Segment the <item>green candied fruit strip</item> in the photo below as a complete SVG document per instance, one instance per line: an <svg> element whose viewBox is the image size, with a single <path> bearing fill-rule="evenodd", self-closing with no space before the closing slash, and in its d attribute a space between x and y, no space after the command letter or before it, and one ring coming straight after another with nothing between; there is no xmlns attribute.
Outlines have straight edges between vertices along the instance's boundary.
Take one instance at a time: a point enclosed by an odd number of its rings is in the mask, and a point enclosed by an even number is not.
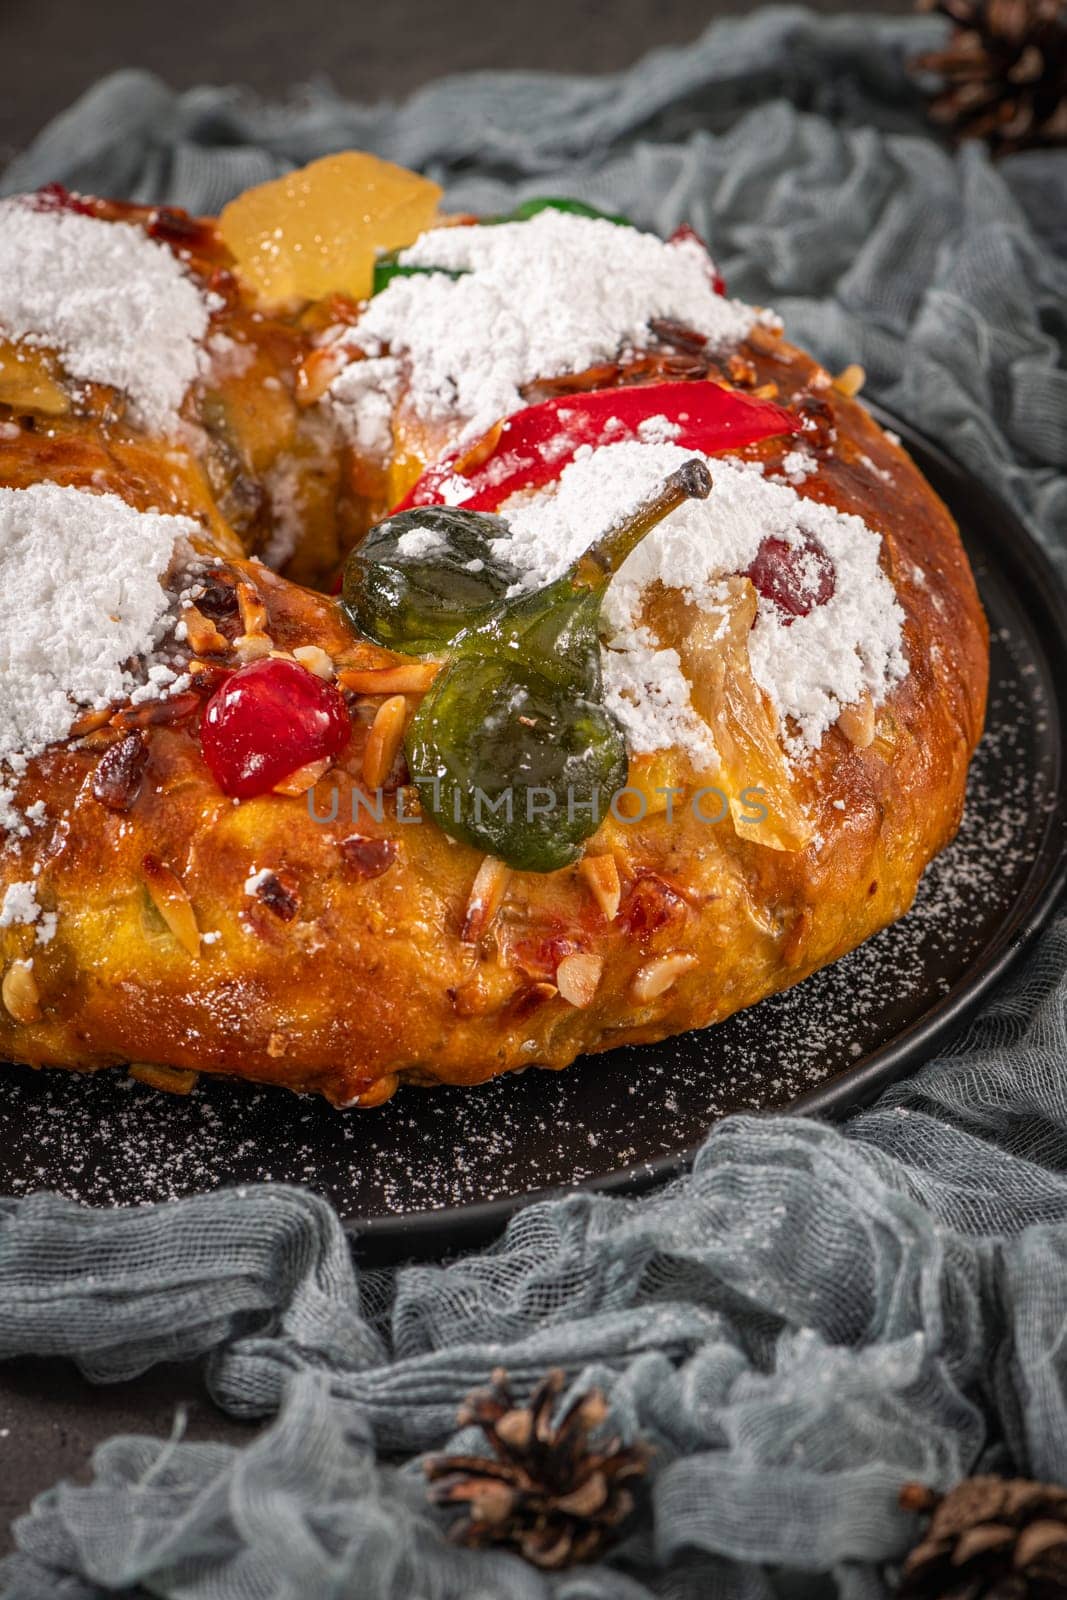
<svg viewBox="0 0 1067 1600"><path fill-rule="evenodd" d="M546 210L552 210L593 219L606 220L617 226L634 227L633 221L624 215L606 212L578 199L546 196L530 198L522 202L511 212L483 219L482 226L527 221ZM465 275L464 271L451 270L429 266L400 264L400 249L382 253L375 261L373 272L372 297L380 292L397 277L422 276L440 272L454 279Z"/></svg>
<svg viewBox="0 0 1067 1600"><path fill-rule="evenodd" d="M441 275L456 279L464 275L462 271L433 267L400 264L399 258L401 251L395 250L379 255L374 262L371 296L376 296L396 278L435 275Z"/></svg>
<svg viewBox="0 0 1067 1600"><path fill-rule="evenodd" d="M583 217L608 221L618 226L634 227L633 221L624 215L610 213L577 199L566 197L545 196L541 197L532 197L522 202L511 212L489 220L499 223L526 221L546 210L554 210Z"/></svg>

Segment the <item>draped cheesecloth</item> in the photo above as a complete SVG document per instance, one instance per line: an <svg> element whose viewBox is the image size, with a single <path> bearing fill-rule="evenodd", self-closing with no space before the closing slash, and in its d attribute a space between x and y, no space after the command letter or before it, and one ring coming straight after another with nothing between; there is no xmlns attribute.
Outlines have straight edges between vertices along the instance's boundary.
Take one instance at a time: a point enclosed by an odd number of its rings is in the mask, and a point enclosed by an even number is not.
<svg viewBox="0 0 1067 1600"><path fill-rule="evenodd" d="M359 1274L335 1213L318 1197L270 1185L146 1209L90 1211L47 1195L0 1202L0 1355L66 1354L99 1381L116 1381L173 1358L204 1356L211 1393L234 1415L272 1419L246 1446L119 1438L99 1450L90 1487L56 1486L22 1522L0 1589L9 1600L76 1600L119 1591L206 1600L475 1600L646 1600L754 1600L831 1593L858 1600L882 1596L915 1527L895 1503L900 1482L914 1476L941 1486L983 1467L1067 1480L1067 921L1063 917L951 1050L839 1130L800 1120L733 1117L713 1131L691 1177L641 1202L578 1195L521 1213L496 1250L447 1265ZM933 21L832 18L784 8L717 24L689 48L660 51L613 79L484 74L436 82L402 105L350 105L321 85L278 108L206 87L179 96L140 71L112 76L49 127L3 178L8 193L58 179L71 187L212 211L241 188L333 149L363 146L438 177L453 207L492 212L527 194L572 192L665 233L684 218L707 236L733 293L778 308L792 337L832 367L862 361L872 394L932 436L1006 498L1067 568L1067 155L1027 153L993 165L979 148L952 155L930 138L902 64L940 32ZM615 1425L656 1445L649 1495L633 1532L604 1564L547 1578L513 1557L450 1549L425 1501L417 1453L453 1445L456 1404L502 1362L522 1390L554 1364L609 1391Z"/></svg>

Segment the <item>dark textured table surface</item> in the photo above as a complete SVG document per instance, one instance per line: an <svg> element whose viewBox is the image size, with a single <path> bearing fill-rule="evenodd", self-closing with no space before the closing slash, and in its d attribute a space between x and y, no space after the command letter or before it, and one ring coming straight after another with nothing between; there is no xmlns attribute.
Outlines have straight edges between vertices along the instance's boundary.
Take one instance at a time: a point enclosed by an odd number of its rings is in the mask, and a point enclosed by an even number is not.
<svg viewBox="0 0 1067 1600"><path fill-rule="evenodd" d="M4 80L0 106L0 164L101 75L127 65L148 67L179 88L202 82L240 82L265 95L281 95L288 87L325 74L346 95L364 99L401 96L436 76L471 69L525 68L593 72L622 68L650 49L693 39L714 16L751 10L739 0L470 0L395 0L372 8L344 0L227 0L187 0L167 7L138 0L0 0L0 53ZM178 1404L187 1406L189 1435L241 1440L250 1433L211 1407L196 1369L174 1367L158 1370L128 1384L104 1389L90 1385L68 1366L53 1361L25 1360L0 1366L0 1550L8 1545L10 1521L40 1492L61 1477L84 1478L93 1445L119 1431L169 1434ZM854 0L850 10L906 11L901 0L872 5ZM843 10L831 0L813 0L817 11Z"/></svg>

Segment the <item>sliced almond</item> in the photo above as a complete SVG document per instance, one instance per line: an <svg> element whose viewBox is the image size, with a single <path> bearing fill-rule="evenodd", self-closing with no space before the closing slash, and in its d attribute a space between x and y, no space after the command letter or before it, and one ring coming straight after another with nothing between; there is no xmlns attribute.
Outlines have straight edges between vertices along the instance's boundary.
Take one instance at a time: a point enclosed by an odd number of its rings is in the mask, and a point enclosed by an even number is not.
<svg viewBox="0 0 1067 1600"><path fill-rule="evenodd" d="M621 887L618 869L614 856L609 854L586 856L578 864L578 873L588 888L607 922L612 922L618 913L621 896Z"/></svg>
<svg viewBox="0 0 1067 1600"><path fill-rule="evenodd" d="M429 689L441 667L441 662L418 662L391 667L371 669L347 669L338 674L338 680L342 687L359 694L382 695L422 693Z"/></svg>
<svg viewBox="0 0 1067 1600"><path fill-rule="evenodd" d="M699 964L696 955L678 952L657 957L643 964L636 974L631 987L631 996L635 1003L644 1004L666 993L680 976L690 971Z"/></svg>
<svg viewBox="0 0 1067 1600"><path fill-rule="evenodd" d="M867 748L875 738L876 720L875 710L870 695L865 695L857 704L843 708L837 720L837 726L853 746L862 749Z"/></svg>
<svg viewBox="0 0 1067 1600"><path fill-rule="evenodd" d="M238 582L236 591L244 635L257 635L266 633L267 611L258 593L252 585L244 580Z"/></svg>
<svg viewBox="0 0 1067 1600"><path fill-rule="evenodd" d="M113 714L110 706L100 709L94 709L85 712L78 717L70 727L68 737L73 738L82 737L98 729L110 720Z"/></svg>
<svg viewBox="0 0 1067 1600"><path fill-rule="evenodd" d="M407 715L407 702L402 694L396 694L385 700L378 709L368 735L364 752L362 773L364 785L372 792L382 787L392 770L402 743Z"/></svg>
<svg viewBox="0 0 1067 1600"><path fill-rule="evenodd" d="M307 670L326 681L332 679L334 671L333 661L325 650L315 644L296 647L292 652L292 656Z"/></svg>
<svg viewBox="0 0 1067 1600"><path fill-rule="evenodd" d="M189 895L176 874L153 854L143 857L142 874L148 893L160 915L178 942L193 958L200 955L201 940L196 918Z"/></svg>
<svg viewBox="0 0 1067 1600"><path fill-rule="evenodd" d="M239 635L234 642L234 648L241 661L246 664L263 658L271 654L273 649L273 641L268 635L255 633Z"/></svg>
<svg viewBox="0 0 1067 1600"><path fill-rule="evenodd" d="M330 762L328 757L300 766L273 787L273 792L283 796L296 796L307 792L321 779L329 768Z"/></svg>
<svg viewBox="0 0 1067 1600"><path fill-rule="evenodd" d="M7 1011L16 1022L27 1025L40 1020L40 989L35 977L31 961L19 959L12 962L5 973L0 988L0 996Z"/></svg>
<svg viewBox="0 0 1067 1600"><path fill-rule="evenodd" d="M500 419L491 427L452 463L453 469L459 475L466 476L487 461L497 448L504 425L504 419Z"/></svg>
<svg viewBox="0 0 1067 1600"><path fill-rule="evenodd" d="M832 379L832 387L839 393L848 398L852 398L859 394L866 382L866 372L862 365L855 363L851 363Z"/></svg>
<svg viewBox="0 0 1067 1600"><path fill-rule="evenodd" d="M227 653L230 649L229 641L222 635L214 625L195 605L190 604L183 607L182 618L186 626L188 642L197 655L210 655Z"/></svg>
<svg viewBox="0 0 1067 1600"><path fill-rule="evenodd" d="M131 1063L128 1070L129 1077L160 1091L180 1095L188 1095L196 1085L199 1075L196 1071L176 1068L147 1063Z"/></svg>
<svg viewBox="0 0 1067 1600"><path fill-rule="evenodd" d="M604 962L600 956L590 953L575 953L565 957L559 964L556 973L556 986L561 996L571 1005L578 1008L588 1007L593 1000L603 972Z"/></svg>
<svg viewBox="0 0 1067 1600"><path fill-rule="evenodd" d="M502 862L487 855L483 860L474 879L466 907L460 938L464 944L478 944L493 923L500 909L511 875L510 869Z"/></svg>
<svg viewBox="0 0 1067 1600"><path fill-rule="evenodd" d="M351 360L351 354L340 345L329 345L313 350L305 359L297 371L295 385L295 397L298 405L302 407L310 406L322 398L335 378Z"/></svg>

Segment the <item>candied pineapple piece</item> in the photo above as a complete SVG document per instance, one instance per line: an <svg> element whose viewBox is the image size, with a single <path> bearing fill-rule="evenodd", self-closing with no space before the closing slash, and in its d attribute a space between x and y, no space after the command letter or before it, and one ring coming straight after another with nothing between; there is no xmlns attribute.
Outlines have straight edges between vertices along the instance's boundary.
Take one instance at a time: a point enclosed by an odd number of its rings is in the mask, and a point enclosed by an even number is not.
<svg viewBox="0 0 1067 1600"><path fill-rule="evenodd" d="M229 204L219 216L219 233L235 259L239 274L265 304L318 299L338 290L360 300L371 294L375 253L407 246L434 221L442 190L429 180L368 153L351 151L324 157L299 170L245 192Z"/></svg>

